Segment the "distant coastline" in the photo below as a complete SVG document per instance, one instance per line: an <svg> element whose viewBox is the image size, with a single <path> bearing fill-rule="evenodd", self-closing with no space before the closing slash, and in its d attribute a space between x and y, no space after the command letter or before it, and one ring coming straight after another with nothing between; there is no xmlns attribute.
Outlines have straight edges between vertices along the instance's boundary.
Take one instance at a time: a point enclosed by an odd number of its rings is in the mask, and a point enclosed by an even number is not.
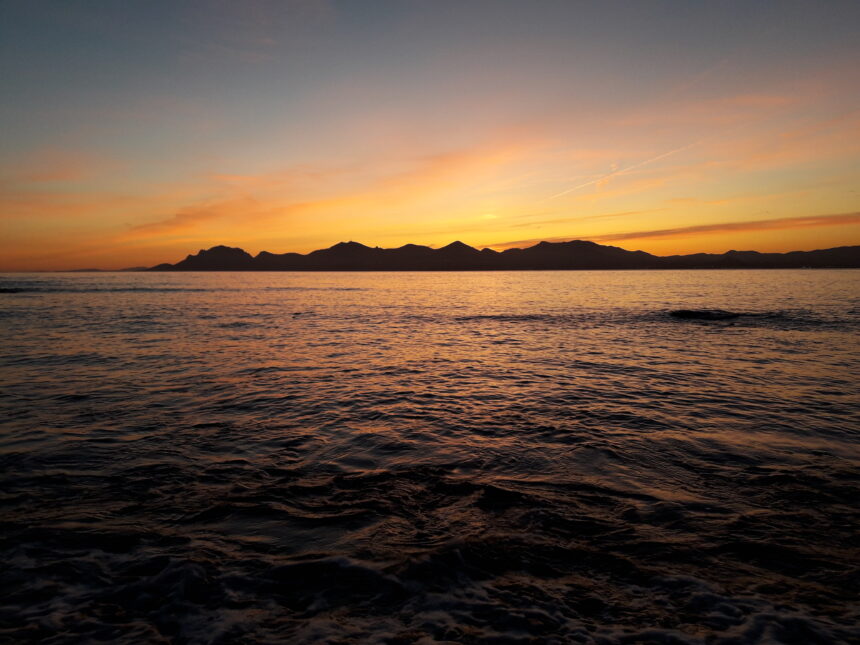
<svg viewBox="0 0 860 645"><path fill-rule="evenodd" d="M730 251L720 254L699 253L687 255L657 256L641 251L632 251L587 241L576 240L567 242L541 242L531 247L510 249L501 252L486 248L479 250L458 241L437 249L411 244L396 248L371 247L355 242L341 242L331 247L304 254L294 253L275 254L265 251L253 256L242 249L220 245L200 251L174 264L162 264L146 269L130 269L154 271L452 271L475 270L706 269L860 268L860 246L846 246L821 250L780 253L762 253L755 251Z"/></svg>

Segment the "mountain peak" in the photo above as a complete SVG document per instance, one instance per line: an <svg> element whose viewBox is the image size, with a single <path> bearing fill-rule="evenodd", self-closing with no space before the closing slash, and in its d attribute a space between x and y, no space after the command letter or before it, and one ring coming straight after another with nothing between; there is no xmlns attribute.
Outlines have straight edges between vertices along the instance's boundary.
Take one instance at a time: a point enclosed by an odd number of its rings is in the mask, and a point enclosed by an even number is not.
<svg viewBox="0 0 860 645"><path fill-rule="evenodd" d="M241 248L219 245L206 249L201 249L196 255L189 255L182 261L178 263L175 267L182 270L244 270L253 268L253 257Z"/></svg>
<svg viewBox="0 0 860 645"><path fill-rule="evenodd" d="M445 246L440 248L439 250L466 250L475 251L476 249L458 240L451 243Z"/></svg>
<svg viewBox="0 0 860 645"><path fill-rule="evenodd" d="M196 257L210 255L217 255L221 256L228 255L234 255L247 254L243 249L236 247L232 247L224 245L216 245L206 249L201 249L195 254L187 256L190 257Z"/></svg>

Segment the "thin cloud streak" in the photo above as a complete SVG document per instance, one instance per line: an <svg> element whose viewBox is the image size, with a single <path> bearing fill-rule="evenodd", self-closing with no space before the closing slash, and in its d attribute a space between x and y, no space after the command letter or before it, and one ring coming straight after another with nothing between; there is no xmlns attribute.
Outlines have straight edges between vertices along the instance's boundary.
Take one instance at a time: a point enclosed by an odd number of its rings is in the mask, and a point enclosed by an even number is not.
<svg viewBox="0 0 860 645"><path fill-rule="evenodd" d="M599 236L592 236L588 239L599 242L633 239L682 237L699 234L793 229L856 224L860 224L860 212L835 214L734 222L654 230L612 234Z"/></svg>
<svg viewBox="0 0 860 645"><path fill-rule="evenodd" d="M642 167L679 153L691 148L701 143L701 141L697 141L675 149L618 170L615 170L589 181L570 188L546 198L545 201L553 200L581 189L589 186L601 183L617 176L622 176Z"/></svg>
<svg viewBox="0 0 860 645"><path fill-rule="evenodd" d="M574 222L580 222L596 220L619 218L635 216L658 212L665 209L649 209L645 210L637 210L616 212L581 216L567 217L539 220L513 224L511 228L536 227L545 225L560 224Z"/></svg>
<svg viewBox="0 0 860 645"><path fill-rule="evenodd" d="M806 228L860 224L860 211L850 213L834 214L721 223L713 224L602 235L572 236L549 238L537 238L485 245L491 248L500 249L514 248L526 245L533 245L541 241L560 242L583 239L600 243L639 239L684 237L692 235L734 232L744 232Z"/></svg>

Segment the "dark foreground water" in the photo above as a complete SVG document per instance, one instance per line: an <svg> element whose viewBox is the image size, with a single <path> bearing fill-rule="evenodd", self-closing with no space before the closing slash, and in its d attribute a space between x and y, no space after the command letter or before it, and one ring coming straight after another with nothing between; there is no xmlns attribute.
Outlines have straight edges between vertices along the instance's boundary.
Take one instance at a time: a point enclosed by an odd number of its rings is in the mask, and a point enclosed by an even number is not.
<svg viewBox="0 0 860 645"><path fill-rule="evenodd" d="M858 642L858 519L860 515L860 271L767 271L288 274L57 274L0 276L0 554L0 642L344 643L588 643L811 644ZM676 320L668 309L724 308L749 314L730 321Z"/></svg>

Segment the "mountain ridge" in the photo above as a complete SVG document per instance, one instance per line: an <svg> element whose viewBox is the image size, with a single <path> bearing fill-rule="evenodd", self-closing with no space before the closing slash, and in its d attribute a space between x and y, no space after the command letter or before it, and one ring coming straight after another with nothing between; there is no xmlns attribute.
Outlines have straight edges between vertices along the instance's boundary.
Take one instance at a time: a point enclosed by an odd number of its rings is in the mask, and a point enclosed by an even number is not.
<svg viewBox="0 0 860 645"><path fill-rule="evenodd" d="M263 251L254 256L240 248L221 245L201 250L174 264L165 263L146 269L152 271L372 271L473 270L576 270L599 269L670 269L757 268L860 268L860 245L808 251L793 251L785 253L766 253L731 250L721 254L700 253L684 255L658 256L639 250L633 251L583 240L572 240L565 242L540 242L530 247L496 251L488 248L478 249L457 241L439 248L408 244L395 248L370 247L354 241L340 242L326 249L320 249L304 254L291 252L280 254Z"/></svg>

